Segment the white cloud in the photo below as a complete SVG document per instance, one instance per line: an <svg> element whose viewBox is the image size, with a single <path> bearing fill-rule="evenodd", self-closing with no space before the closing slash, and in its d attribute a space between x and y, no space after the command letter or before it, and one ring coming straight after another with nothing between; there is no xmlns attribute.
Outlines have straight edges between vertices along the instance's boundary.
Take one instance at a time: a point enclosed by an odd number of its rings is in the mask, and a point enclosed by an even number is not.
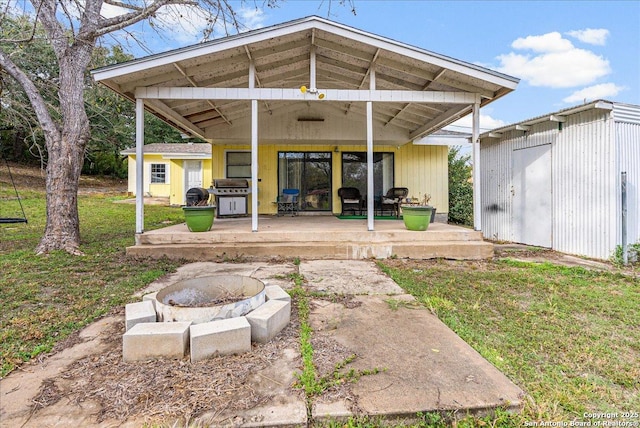
<svg viewBox="0 0 640 428"><path fill-rule="evenodd" d="M113 5L105 3L103 3L100 12L102 17L109 19L126 13L130 11L127 9Z"/></svg>
<svg viewBox="0 0 640 428"><path fill-rule="evenodd" d="M542 52L546 53L551 52L560 52L569 51L574 48L573 44L568 40L563 38L561 34L557 32L553 32L538 36L528 36L525 38L519 38L514 41L511 46L515 49L528 49L537 52Z"/></svg>
<svg viewBox="0 0 640 428"><path fill-rule="evenodd" d="M507 125L507 123L499 119L494 118L487 114L480 113L480 128L481 132L482 132L501 127ZM456 121L444 128L454 131L472 133L472 115L470 114Z"/></svg>
<svg viewBox="0 0 640 428"><path fill-rule="evenodd" d="M161 8L153 17L154 27L161 35L180 45L192 44L202 41L207 27L211 25L211 13L198 6L186 5L168 5ZM263 10L256 8L241 7L234 10L240 24L240 31L247 31L263 27L265 19ZM232 24L225 24L221 18L213 25L213 31L208 39L223 37L234 32ZM129 12L126 9L104 3L100 14L106 18L114 17Z"/></svg>
<svg viewBox="0 0 640 428"><path fill-rule="evenodd" d="M540 87L563 88L588 85L612 72L608 60L588 50L577 48L568 40L564 39L559 33L553 32L538 36L530 36L518 39L511 44L514 49L527 50L532 50L535 54L526 54L511 52L497 57L500 63L496 70L521 78L531 85Z"/></svg>
<svg viewBox="0 0 640 428"><path fill-rule="evenodd" d="M263 9L242 7L238 12L240 19L243 23L246 28L246 31L262 28L266 19Z"/></svg>
<svg viewBox="0 0 640 428"><path fill-rule="evenodd" d="M591 101L599 99L604 99L617 96L625 87L617 85L613 83L605 83L584 88L563 99L563 102L567 103L571 103Z"/></svg>
<svg viewBox="0 0 640 428"><path fill-rule="evenodd" d="M583 30L576 30L568 32L566 34L575 38L584 43L592 44L593 45L604 46L609 35L609 30L605 29L592 29L588 28Z"/></svg>

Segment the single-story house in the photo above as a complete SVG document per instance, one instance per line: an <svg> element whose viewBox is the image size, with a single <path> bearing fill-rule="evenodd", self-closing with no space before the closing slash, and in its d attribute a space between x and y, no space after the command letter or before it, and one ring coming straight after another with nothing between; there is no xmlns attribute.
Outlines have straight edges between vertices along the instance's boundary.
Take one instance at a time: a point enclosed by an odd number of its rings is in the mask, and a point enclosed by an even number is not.
<svg viewBox="0 0 640 428"><path fill-rule="evenodd" d="M188 189L195 187L209 187L211 180L211 145L207 143L153 143L144 146L143 187L144 195L156 197L167 197L172 205L185 205L185 196ZM128 193L136 195L136 151L134 147L121 151L121 155L127 156L128 168Z"/></svg>
<svg viewBox="0 0 640 428"><path fill-rule="evenodd" d="M340 213L339 187L356 186L366 198L367 228L374 231L374 200L392 187L408 187L410 196L432 195L431 204L446 215L448 203L447 145L424 145L424 138L467 114L474 115L472 140L479 151L479 109L514 90L520 80L495 71L317 17L308 17L94 70L92 74L95 80L136 103L136 158L147 152L143 144L144 129L143 110L148 111L187 134L199 137L212 145L210 178L205 173L203 187L210 187L208 180L235 178L248 180L251 194L247 212L251 214L253 232L258 230L258 214L276 214L276 198L286 188L299 188L302 211ZM137 233L144 232L143 199L145 180L143 163L136 163ZM181 189L187 188L178 175L176 186Z"/></svg>
<svg viewBox="0 0 640 428"><path fill-rule="evenodd" d="M487 239L515 242L550 248L561 252L607 260L622 243L624 234L628 245L640 241L640 106L599 100L495 129L480 136L480 170L482 210L482 232ZM626 180L626 192L623 198L622 186L623 176ZM626 211L622 201L626 199Z"/></svg>

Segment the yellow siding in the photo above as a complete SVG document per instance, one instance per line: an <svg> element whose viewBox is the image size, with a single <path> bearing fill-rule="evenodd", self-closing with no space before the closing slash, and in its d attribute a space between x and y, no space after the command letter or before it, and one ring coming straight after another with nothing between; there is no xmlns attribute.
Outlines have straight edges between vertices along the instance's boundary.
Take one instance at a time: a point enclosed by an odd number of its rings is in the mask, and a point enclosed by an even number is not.
<svg viewBox="0 0 640 428"><path fill-rule="evenodd" d="M448 148L444 146L417 146L410 144L398 147L392 146L376 146L374 152L393 152L395 161L394 169L395 175L395 187L407 187L409 191L409 196L418 197L426 193L431 194L432 198L430 204L436 207L439 213L448 212ZM333 211L339 213L340 201L337 195L337 191L341 185L341 154L334 152L335 146L323 145L259 145L258 154L258 173L260 181L258 185L259 195L259 214L273 214L277 212L274 202L277 198L278 186L278 151L303 152L315 151L332 153L332 175ZM213 145L211 168L211 179L225 177L225 151L250 151L250 145L233 145L225 146ZM339 152L366 151L365 147L361 145L339 146ZM205 165L205 177L208 171ZM251 204L249 201L249 212Z"/></svg>
<svg viewBox="0 0 640 428"><path fill-rule="evenodd" d="M171 187L169 204L173 205L183 205L185 200L184 183L184 172L182 160L178 160L172 159L170 162L170 181Z"/></svg>
<svg viewBox="0 0 640 428"><path fill-rule="evenodd" d="M170 204L175 205L183 205L185 201L184 176L183 159L166 159L159 155L152 155L148 154L143 158L145 159L144 172L145 192L157 197L169 197ZM150 163L163 163L168 165L169 171L169 182L165 184L154 184L150 183ZM135 195L136 185L136 155L128 155L128 191ZM208 188L212 182L212 159L202 159L203 175L203 187Z"/></svg>
<svg viewBox="0 0 640 428"><path fill-rule="evenodd" d="M407 187L409 191L409 197L422 197L425 193L431 195L430 204L436 207L439 213L448 213L448 146L418 145L406 144L397 151L395 162L395 183L397 187Z"/></svg>

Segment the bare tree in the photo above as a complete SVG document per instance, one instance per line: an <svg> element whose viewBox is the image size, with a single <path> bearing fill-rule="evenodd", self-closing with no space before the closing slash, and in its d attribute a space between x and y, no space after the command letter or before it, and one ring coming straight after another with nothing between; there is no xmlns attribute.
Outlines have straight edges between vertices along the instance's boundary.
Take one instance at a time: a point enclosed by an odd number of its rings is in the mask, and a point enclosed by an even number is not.
<svg viewBox="0 0 640 428"><path fill-rule="evenodd" d="M79 179L83 164L84 154L90 135L90 126L84 103L85 76L91 60L93 51L100 38L128 28L144 20L161 25L160 12L180 14L184 7L195 9L207 24L203 34L204 38L211 37L214 28L221 25L227 30L239 29L240 24L229 0L31 0L32 9L23 13L30 14L43 26L47 41L51 44L58 64L59 106L54 113L29 76L12 59L12 51L5 47L27 43L34 38L35 31L15 35L12 39L0 40L0 66L22 86L34 111L45 138L48 157L46 172L46 203L47 219L44 234L36 250L40 254L55 250L63 250L73 254L80 254L80 232L77 200ZM123 13L110 17L102 16L101 11L106 5L119 8ZM11 0L5 10L0 12L0 25L10 11ZM265 0L262 4L272 8L278 0ZM339 0L340 4L352 5L352 0Z"/></svg>

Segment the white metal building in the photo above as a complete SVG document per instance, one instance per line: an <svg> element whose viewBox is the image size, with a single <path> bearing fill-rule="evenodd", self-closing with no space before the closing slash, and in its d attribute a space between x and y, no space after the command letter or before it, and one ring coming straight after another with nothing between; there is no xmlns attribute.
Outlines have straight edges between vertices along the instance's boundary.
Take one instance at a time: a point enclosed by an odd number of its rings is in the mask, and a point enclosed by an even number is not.
<svg viewBox="0 0 640 428"><path fill-rule="evenodd" d="M623 240L622 173L626 171L626 243L631 244L640 241L640 106L599 100L585 105L563 110L493 130L480 136L480 158L482 231L487 239L515 242L550 248L561 252L600 259L609 259Z"/></svg>

